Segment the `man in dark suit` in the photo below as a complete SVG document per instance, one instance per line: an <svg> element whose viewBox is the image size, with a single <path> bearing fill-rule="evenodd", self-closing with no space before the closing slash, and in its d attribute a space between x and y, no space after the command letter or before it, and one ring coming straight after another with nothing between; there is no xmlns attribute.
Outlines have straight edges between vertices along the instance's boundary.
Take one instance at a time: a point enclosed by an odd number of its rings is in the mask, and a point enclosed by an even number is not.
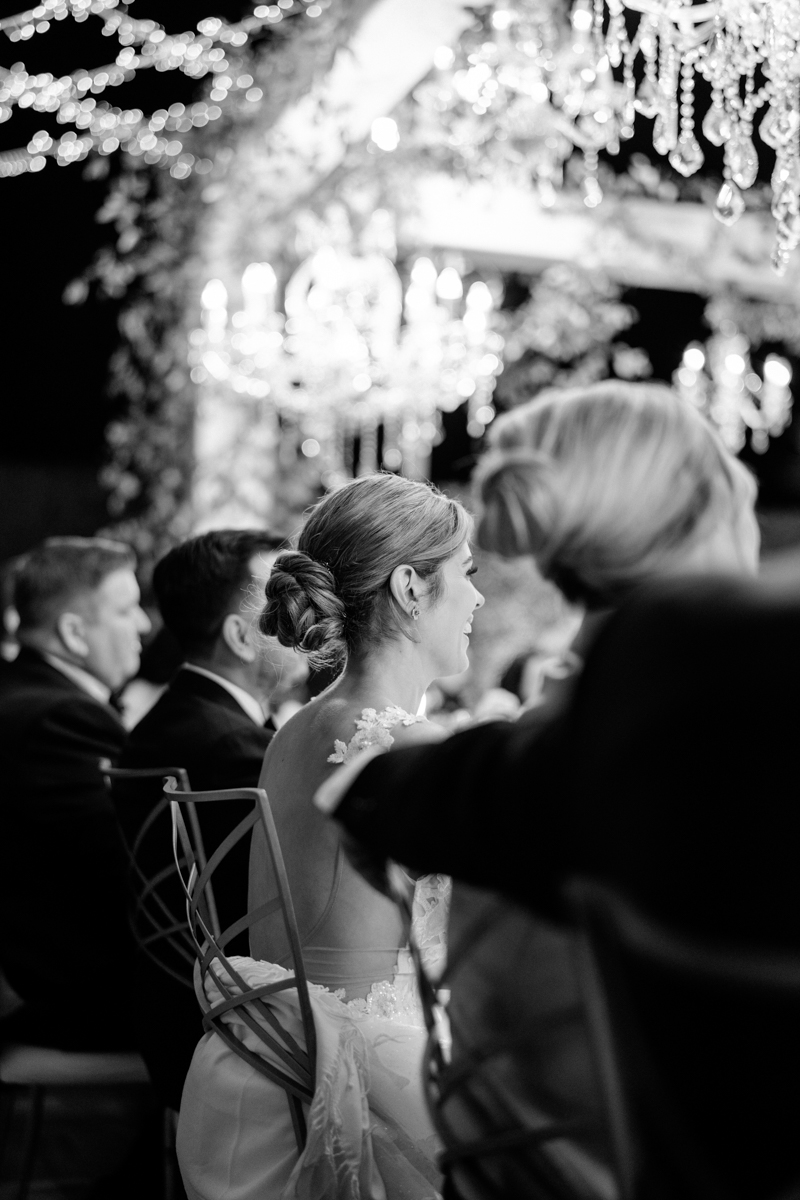
<svg viewBox="0 0 800 1200"><path fill-rule="evenodd" d="M120 765L133 768L168 766L185 768L194 791L257 786L265 751L275 729L263 713L275 680L275 653L265 649L253 623L259 600L258 582L263 580L281 540L261 530L217 530L192 538L170 551L154 568L153 586L164 623L184 654L184 663L158 701L131 733ZM143 958L140 966L142 1049L156 1083L175 1107L200 1029L198 1007L193 994ZM218 870L213 881L222 928L247 912L248 848L242 843ZM118 813L131 843L147 812L160 799L160 783L149 789L151 799L141 806L148 787L115 786ZM200 821L207 853L211 854L250 806L235 802L222 807L200 807ZM165 812L149 831L138 860L149 877L173 861L169 814ZM182 920L185 909L177 878L170 906ZM249 953L246 941L229 949L233 953Z"/></svg>
<svg viewBox="0 0 800 1200"><path fill-rule="evenodd" d="M800 951L800 875L797 870L800 808L796 801L798 688L800 673L800 569L773 583L704 579L674 581L643 589L610 618L591 649L574 694L563 713L540 714L527 725L489 725L464 731L441 744L392 752L325 786L323 797L377 873L387 855L421 871L446 871L467 882L495 889L545 916L568 920L561 893L570 876L586 876L608 882L661 922L700 940L758 950ZM797 1178L796 1128L800 1113L794 1082L800 1070L796 1001L787 1001L784 1018L747 1027L734 1004L699 1031L687 1025L672 1047L677 1057L693 1035L718 1054L715 1071L693 1079L706 1147L715 1146L731 1196L776 1195ZM665 1029L672 1004L664 995ZM776 1101L759 1106L756 1095Z"/></svg>
<svg viewBox="0 0 800 1200"><path fill-rule="evenodd" d="M132 551L125 545L100 539L53 538L21 559L15 570L14 605L19 617L20 655L12 662L0 662L0 776L4 793L0 805L0 967L24 1005L3 1024L3 1036L69 1049L107 1049L131 1046L130 987L131 948L125 913L126 856L119 828L98 767L99 757L118 758L126 735L109 699L138 669L141 636L150 626L140 606Z"/></svg>
<svg viewBox="0 0 800 1200"><path fill-rule="evenodd" d="M170 551L156 566L152 584L164 623L184 654L183 664L159 700L131 732L121 765L132 767L167 765L185 766L194 790L256 786L264 754L275 727L265 719L270 663L265 664L263 651L252 622L258 606L257 581L263 578L281 540L260 530L218 530L192 538Z"/></svg>

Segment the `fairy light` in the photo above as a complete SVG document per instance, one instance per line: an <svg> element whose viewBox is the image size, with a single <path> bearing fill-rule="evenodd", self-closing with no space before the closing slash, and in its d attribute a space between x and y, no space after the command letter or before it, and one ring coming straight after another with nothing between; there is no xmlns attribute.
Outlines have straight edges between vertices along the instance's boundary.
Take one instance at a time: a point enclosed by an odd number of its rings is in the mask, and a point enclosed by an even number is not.
<svg viewBox="0 0 800 1200"><path fill-rule="evenodd" d="M71 17L79 22L93 15L103 19L103 34L116 37L121 46L114 63L56 78L50 73L29 73L21 62L8 69L0 67L0 122L10 119L15 109L30 109L55 116L56 122L76 127L59 137L40 130L25 147L0 153L0 178L40 171L51 157L61 166L82 160L93 150L107 156L121 147L131 154L142 156L147 163L167 166L176 179L211 170L212 162L186 152L180 136L219 118L231 103L245 107L258 104L264 96L244 67L241 54L255 32L276 24L296 12L314 19L333 1L321 0L309 7L300 0L280 0L279 4L257 6L251 15L234 24L213 16L199 21L196 30L170 35L156 21L134 18L118 8L119 0L47 0L35 8L0 20L0 32L14 43L48 31L52 21ZM208 101L190 105L176 104L146 116L140 109L121 109L95 97L134 78L138 71L152 67L160 71L178 70L192 78L215 76Z"/></svg>

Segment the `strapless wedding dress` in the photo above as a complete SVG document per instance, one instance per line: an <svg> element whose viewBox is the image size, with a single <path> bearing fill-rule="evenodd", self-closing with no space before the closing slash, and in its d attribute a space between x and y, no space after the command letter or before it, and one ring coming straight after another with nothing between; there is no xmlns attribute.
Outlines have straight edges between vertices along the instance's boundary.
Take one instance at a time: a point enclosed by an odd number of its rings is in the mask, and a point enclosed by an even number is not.
<svg viewBox="0 0 800 1200"><path fill-rule="evenodd" d="M400 948L391 979L374 980L365 997L345 1000L344 992L309 984L318 1045L315 1097L307 1113L308 1141L299 1159L285 1093L226 1046L216 1034L205 1034L197 1047L183 1093L178 1133L178 1155L188 1200L436 1200L441 1179L435 1159L442 1148L429 1117L422 1089L422 1064L426 1035L413 964L408 950ZM413 933L428 972L435 978L444 965L450 881L446 876L427 876L414 886ZM372 745L391 746L393 727L419 719L394 706L382 711L364 710L351 743L337 741L329 761L342 764ZM285 966L238 957L231 962L250 987L285 978ZM301 1042L303 1036L295 992L280 992L274 998L277 1019ZM265 1054L264 1046L233 1013L236 1035L255 1053ZM217 1000L212 983L207 998Z"/></svg>

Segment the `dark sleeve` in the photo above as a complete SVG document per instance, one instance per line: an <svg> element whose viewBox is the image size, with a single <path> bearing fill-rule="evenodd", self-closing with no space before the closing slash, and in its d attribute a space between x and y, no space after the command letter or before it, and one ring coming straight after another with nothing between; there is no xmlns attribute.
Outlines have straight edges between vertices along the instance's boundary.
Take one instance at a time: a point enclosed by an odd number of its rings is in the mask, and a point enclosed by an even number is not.
<svg viewBox="0 0 800 1200"><path fill-rule="evenodd" d="M77 697L49 707L29 732L27 742L25 776L26 782L42 796L52 791L60 806L77 805L78 809L111 812L110 802L98 765L100 757L108 757L115 763L120 755L125 737L124 729L113 713L88 699Z"/></svg>
<svg viewBox="0 0 800 1200"><path fill-rule="evenodd" d="M505 722L488 724L466 730L439 744L396 750L375 759L362 771L334 814L354 840L375 859L391 857L418 872L445 872L472 884L499 889L521 900L548 908L559 878L564 834L560 793L562 721L554 719L523 727Z"/></svg>
<svg viewBox="0 0 800 1200"><path fill-rule="evenodd" d="M103 984L111 993L124 985L129 964L128 935L125 914L127 858L117 821L97 763L101 756L118 759L125 733L112 712L78 696L50 705L20 736L15 784L4 798L0 896L4 966L16 990L29 1001L46 982L75 997L98 968L103 970Z"/></svg>
<svg viewBox="0 0 800 1200"><path fill-rule="evenodd" d="M265 751L273 735L272 731L252 723L252 727L239 729L229 732L216 740L208 757L208 765L200 784L196 782L190 771L190 780L194 788L204 787L208 789L250 787L258 786Z"/></svg>

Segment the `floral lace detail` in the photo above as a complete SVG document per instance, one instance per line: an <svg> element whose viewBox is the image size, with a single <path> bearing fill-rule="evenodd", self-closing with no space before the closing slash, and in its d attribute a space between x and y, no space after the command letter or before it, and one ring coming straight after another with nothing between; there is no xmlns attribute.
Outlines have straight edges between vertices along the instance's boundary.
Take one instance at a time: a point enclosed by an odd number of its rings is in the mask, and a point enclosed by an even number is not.
<svg viewBox="0 0 800 1200"><path fill-rule="evenodd" d="M407 949L400 949L394 979L374 982L366 998L356 998L349 1001L345 1000L344 988L331 993L345 1005L350 1014L356 1017L377 1017L383 1020L391 1020L406 1025L424 1028L424 1016L420 1000L412 957Z"/></svg>
<svg viewBox="0 0 800 1200"><path fill-rule="evenodd" d="M424 717L409 714L397 705L390 705L380 712L372 708L362 710L361 718L355 721L356 732L348 744L337 738L334 743L334 753L327 758L328 763L345 764L351 762L361 752L373 746L379 746L387 750L395 742L390 730L399 724L409 726L425 720Z"/></svg>
<svg viewBox="0 0 800 1200"><path fill-rule="evenodd" d="M412 931L414 940L426 972L435 982L442 973L445 966L450 903L452 892L452 879L445 874L431 874L418 879L415 885L412 918Z"/></svg>

